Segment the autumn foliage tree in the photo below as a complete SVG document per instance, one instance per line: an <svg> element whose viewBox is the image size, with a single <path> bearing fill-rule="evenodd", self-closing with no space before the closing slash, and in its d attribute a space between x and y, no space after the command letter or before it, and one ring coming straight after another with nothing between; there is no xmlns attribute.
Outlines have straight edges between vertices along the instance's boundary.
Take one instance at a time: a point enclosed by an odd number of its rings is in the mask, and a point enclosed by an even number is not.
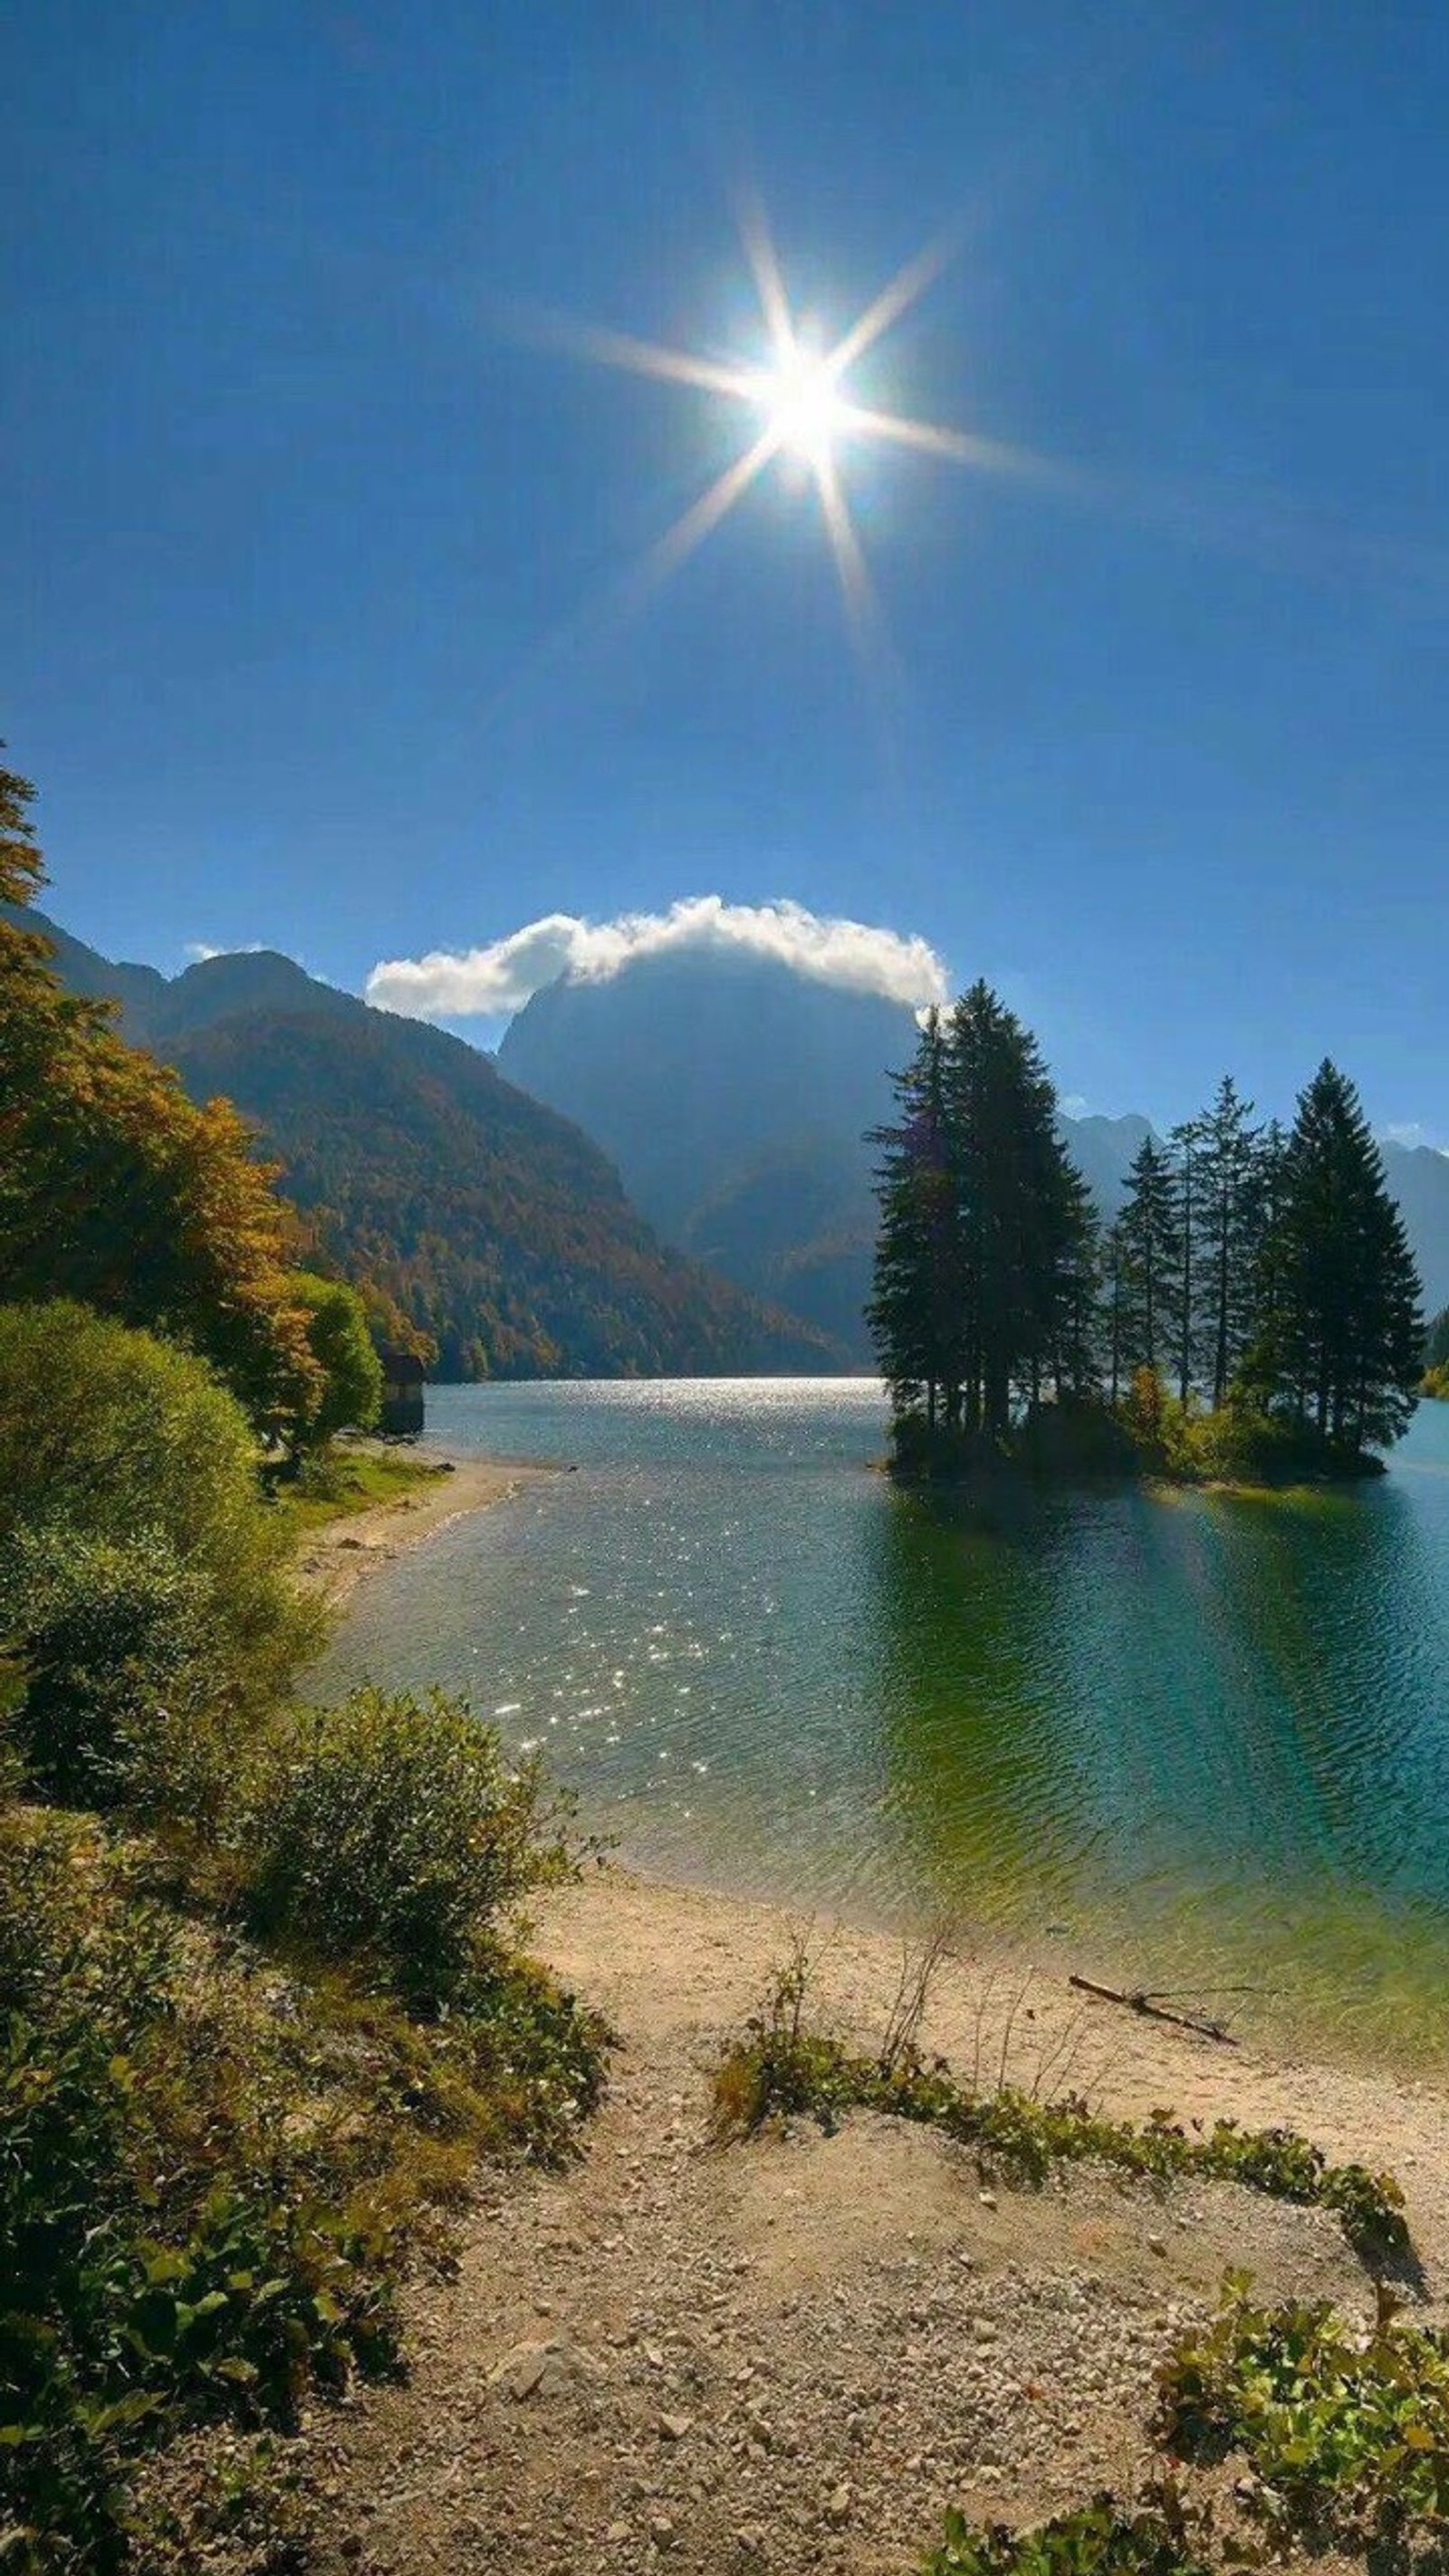
<svg viewBox="0 0 1449 2576"><path fill-rule="evenodd" d="M212 1363L265 1433L283 1433L313 1401L318 1375L303 1315L289 1295L286 1212L272 1189L273 1171L255 1158L246 1126L226 1101L193 1106L172 1074L116 1037L106 1007L65 994L49 967L45 940L0 920L0 1301L67 1297L187 1345ZM24 778L0 768L0 900L27 904L44 881L43 863L27 813L34 791Z"/></svg>

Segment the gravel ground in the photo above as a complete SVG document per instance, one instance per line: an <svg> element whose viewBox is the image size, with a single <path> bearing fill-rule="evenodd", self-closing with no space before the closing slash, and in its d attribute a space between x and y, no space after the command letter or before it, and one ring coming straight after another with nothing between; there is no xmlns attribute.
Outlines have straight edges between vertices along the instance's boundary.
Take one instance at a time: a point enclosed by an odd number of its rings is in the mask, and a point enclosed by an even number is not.
<svg viewBox="0 0 1449 2576"><path fill-rule="evenodd" d="M701 2023L697 1980L672 2002L657 1978L630 1997L615 1976L609 1998L625 2042L614 2092L580 2165L564 2177L501 2182L470 2225L457 2279L413 2294L410 2383L312 2420L308 2477L322 2504L323 2566L398 2576L429 2568L518 2576L647 2571L905 2571L917 2566L950 2503L980 2518L1035 2519L1141 2474L1158 2360L1183 2326L1210 2308L1227 2267L1250 2267L1264 2293L1330 2296L1367 2314L1373 2291L1333 2220L1218 2183L1159 2188L1077 2168L1040 2193L1014 2189L929 2132L861 2114L829 2138L807 2121L722 2150L706 2139L707 2073L723 2023ZM706 1990L732 2004L742 1962L734 1953Z"/></svg>

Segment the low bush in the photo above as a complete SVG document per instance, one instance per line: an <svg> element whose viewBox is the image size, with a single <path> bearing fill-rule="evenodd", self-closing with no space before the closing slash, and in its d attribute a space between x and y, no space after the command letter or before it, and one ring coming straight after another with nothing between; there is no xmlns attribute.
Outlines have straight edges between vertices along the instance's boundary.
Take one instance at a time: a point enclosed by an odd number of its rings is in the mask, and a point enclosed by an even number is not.
<svg viewBox="0 0 1449 2576"><path fill-rule="evenodd" d="M366 1688L330 1709L304 1713L262 1759L229 1824L250 1924L260 1933L301 1945L316 1958L368 1958L410 2008L430 2013L465 2000L470 1988L493 1977L493 1927L533 1893L575 1875L580 1857L569 1834L573 1802L548 1787L537 1761L508 1762L496 1731L475 1718L465 1703L436 1690L423 1699Z"/></svg>
<svg viewBox="0 0 1449 2576"><path fill-rule="evenodd" d="M6 2299L0 2326L0 2494L37 2565L113 2564L125 2550L123 2455L179 2417L224 2412L284 2420L306 2384L386 2359L392 2350L387 2246L345 2166L322 2180L314 2151L287 2143L297 2044L243 1979L219 1993L171 1913L145 1898L89 1828L11 1811L0 1827L0 2264Z"/></svg>
<svg viewBox="0 0 1449 2576"><path fill-rule="evenodd" d="M158 1773L151 1737L173 1716L201 1721L211 1690L204 1580L181 1564L169 1542L153 1531L123 1542L86 1536L57 1525L18 1534L0 1570L0 1633L12 1637L23 1674L13 1735L30 1781L44 1796L73 1803L109 1806Z"/></svg>
<svg viewBox="0 0 1449 2576"><path fill-rule="evenodd" d="M769 2115L811 2113L829 2127L847 2108L867 2108L933 2126L1039 2185L1057 2164L1095 2160L1135 2174L1166 2179L1185 2174L1231 2180L1270 2196L1332 2209L1356 2247L1371 2256L1403 2255L1410 2247L1399 2187L1392 2177L1355 2165L1331 2166L1316 2145L1288 2130L1248 2131L1225 2119L1205 2135L1193 2136L1162 2112L1143 2125L1104 2119L1075 2095L1044 2104L1009 2086L987 2095L962 2086L943 2060L926 2063L912 2047L888 2058L866 2056L804 2026L796 1986L786 1975L769 2006L726 2051L714 2077L715 2131L721 2136L752 2131Z"/></svg>
<svg viewBox="0 0 1449 2576"><path fill-rule="evenodd" d="M1404 2326L1385 2299L1372 2331L1350 2327L1326 2302L1257 2308L1240 2279L1227 2306L1207 2331L1180 2344L1164 2367L1158 2431L1161 2440L1187 2455L1243 2453L1262 2485L1249 2493L1256 2515L1270 2524L1320 2533L1350 2527L1371 2533L1410 2520L1442 2524L1449 2520L1449 2332Z"/></svg>
<svg viewBox="0 0 1449 2576"><path fill-rule="evenodd" d="M238 1748L270 1713L322 1638L325 1616L287 1577L292 1531L260 1495L254 1439L237 1404L199 1359L72 1304L0 1308L0 1649L20 1702L14 1733L35 1785L54 1797L212 1809Z"/></svg>
<svg viewBox="0 0 1449 2576"><path fill-rule="evenodd" d="M931 1427L921 1412L898 1414L892 1426L891 1467L903 1481L983 1482L1014 1476L1048 1480L1114 1481L1137 1473L1141 1464L1138 1444L1124 1420L1103 1401L1065 1393L1061 1399L1028 1409L1005 1440L940 1424Z"/></svg>
<svg viewBox="0 0 1449 2576"><path fill-rule="evenodd" d="M924 2563L920 2576L1207 2576L1207 2561L1197 2527L1172 2490L1158 2486L1134 2509L1104 2491L1089 2504L1034 2527L1016 2531L1003 2524L970 2526L959 2513L948 2514L944 2539Z"/></svg>
<svg viewBox="0 0 1449 2576"><path fill-rule="evenodd" d="M126 2555L132 2462L189 2423L288 2424L305 2389L389 2367L397 2355L394 2288L414 2248L434 2236L437 2212L462 2200L481 2152L564 2157L603 2084L605 2032L538 1969L503 1959L444 2020L421 2025L338 1969L316 1981L272 1967L198 1916L185 1919L146 1892L147 1857L115 1843L94 1823L12 1807L0 1814L0 2508L9 2568L113 2567Z"/></svg>

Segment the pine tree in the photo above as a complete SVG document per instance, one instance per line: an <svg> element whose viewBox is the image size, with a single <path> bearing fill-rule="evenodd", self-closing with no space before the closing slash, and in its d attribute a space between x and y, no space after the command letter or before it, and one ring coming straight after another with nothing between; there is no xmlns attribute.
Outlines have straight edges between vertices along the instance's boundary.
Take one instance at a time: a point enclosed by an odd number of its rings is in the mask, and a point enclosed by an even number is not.
<svg viewBox="0 0 1449 2576"><path fill-rule="evenodd" d="M1159 1374L1171 1345L1173 1312L1180 1257L1180 1233L1176 1180L1168 1152L1150 1134L1143 1142L1127 1175L1127 1193L1117 1223L1122 1269L1122 1365L1129 1373L1143 1368Z"/></svg>
<svg viewBox="0 0 1449 2576"><path fill-rule="evenodd" d="M1390 1444L1401 1435L1413 1411L1420 1376L1423 1333L1419 1280L1398 1210L1388 1193L1381 1159L1352 1084L1327 1060L1299 1099L1297 1118L1281 1159L1260 1265L1262 1316L1248 1371L1270 1406L1326 1442L1351 1451Z"/></svg>
<svg viewBox="0 0 1449 2576"><path fill-rule="evenodd" d="M931 1432L958 1407L959 1234L949 1172L945 1112L945 1040L939 1013L932 1009L923 1028L912 1064L891 1078L900 1114L897 1122L873 1134L882 1154L876 1185L881 1216L876 1248L873 1295L866 1315L897 1418L924 1409Z"/></svg>
<svg viewBox="0 0 1449 2576"><path fill-rule="evenodd" d="M1198 1281L1195 1266L1201 1217L1203 1121L1185 1121L1172 1131L1170 1142L1177 1160L1175 1169L1178 1270L1176 1289L1176 1329L1179 1402L1186 1408L1196 1372L1198 1349L1197 1320Z"/></svg>
<svg viewBox="0 0 1449 2576"><path fill-rule="evenodd" d="M1200 1260L1197 1283L1197 1303L1203 1374L1214 1409L1222 1407L1254 1329L1257 1217L1263 1182L1259 1152L1261 1132L1250 1125L1253 1104L1241 1097L1231 1076L1225 1076L1209 1109L1198 1119Z"/></svg>
<svg viewBox="0 0 1449 2576"><path fill-rule="evenodd" d="M1068 1165L1067 1227L1059 1270L1056 1324L1052 1352L1051 1369L1057 1401L1069 1394L1080 1399L1100 1397L1104 1358L1099 1299L1102 1270L1102 1231L1089 1188L1074 1166Z"/></svg>
<svg viewBox="0 0 1449 2576"><path fill-rule="evenodd" d="M1103 1237L1101 1279L1102 1292L1101 1325L1109 1400L1114 1412L1118 1407L1126 1365L1128 1260L1119 1221L1107 1229Z"/></svg>
<svg viewBox="0 0 1449 2576"><path fill-rule="evenodd" d="M1010 1430L1013 1395L1034 1401L1050 1363L1087 1237L1087 1192L1058 1135L1056 1095L1034 1038L982 981L956 1004L950 1022L946 1077L948 1151L961 1242L962 1417L965 1430L1000 1438Z"/></svg>
<svg viewBox="0 0 1449 2576"><path fill-rule="evenodd" d="M1092 1368L1093 1228L1088 1192L1057 1135L1057 1100L1034 1040L983 982L956 1004L947 1024L931 1014L910 1067L894 1079L900 1115L874 1138L883 1151L876 1184L881 1213L870 1324L897 1420L923 1414L928 1427L1001 1438L1010 1430L1014 1403L1036 1401L1046 1378L1075 1388L1087 1383Z"/></svg>

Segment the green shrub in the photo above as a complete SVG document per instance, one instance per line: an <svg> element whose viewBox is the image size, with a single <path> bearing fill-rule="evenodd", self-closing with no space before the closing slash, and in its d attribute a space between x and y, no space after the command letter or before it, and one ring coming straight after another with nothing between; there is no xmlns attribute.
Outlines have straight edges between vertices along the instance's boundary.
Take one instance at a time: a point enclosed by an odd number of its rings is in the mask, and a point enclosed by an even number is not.
<svg viewBox="0 0 1449 2576"><path fill-rule="evenodd" d="M1405 2327L1384 2300L1372 2331L1355 2330L1325 2302L1256 2308L1240 2279L1226 2308L1207 2331L1180 2344L1163 2370L1159 2437L1186 2454L1244 2452L1262 2485L1254 2507L1267 2522L1319 2530L1336 2523L1379 2529L1409 2519L1449 2522L1449 2332Z"/></svg>
<svg viewBox="0 0 1449 2576"><path fill-rule="evenodd" d="M24 1686L16 1734L48 1793L97 1799L136 1796L175 1807L214 1800L237 1740L260 1721L320 1641L324 1615L287 1580L288 1525L260 1496L253 1439L237 1405L198 1359L65 1303L0 1309L0 1633L7 1669Z"/></svg>
<svg viewBox="0 0 1449 2576"><path fill-rule="evenodd" d="M1015 2531L1004 2525L970 2526L959 2513L948 2514L944 2541L925 2561L921 2576L1207 2576L1207 2565L1194 2529L1173 2492L1157 2489L1138 2511L1127 2508L1108 2492L1100 2493L1090 2504L1030 2529Z"/></svg>
<svg viewBox="0 0 1449 2576"><path fill-rule="evenodd" d="M169 1542L150 1532L120 1544L53 1527L19 1533L0 1572L0 1632L16 1640L24 1675L14 1730L29 1779L45 1796L99 1806L114 1802L146 1767L151 1732L205 1708L211 1675L204 1581L179 1563Z"/></svg>
<svg viewBox="0 0 1449 2576"><path fill-rule="evenodd" d="M387 2244L356 2197L346 2164L333 2168L329 2196L307 2152L286 2136L299 2043L272 2032L250 1993L222 2019L175 1916L138 1893L89 1827L12 1811L0 1823L0 2142L0 2498L42 2565L116 2564L124 2551L124 2453L182 2419L222 2413L284 2422L307 2384L387 2360L392 2350Z"/></svg>
<svg viewBox="0 0 1449 2576"><path fill-rule="evenodd" d="M306 1410L299 1414L293 1437L293 1456L324 1447L341 1429L369 1429L379 1418L384 1387L383 1371L369 1331L365 1309L357 1292L344 1282L297 1271L286 1281L289 1298L305 1317L308 1345L317 1370L317 1382Z"/></svg>
<svg viewBox="0 0 1449 2576"><path fill-rule="evenodd" d="M603 2084L605 2032L540 1970L499 1958L486 1985L476 1964L464 2007L422 2027L336 1969L318 1983L277 1972L195 1916L187 1920L145 1892L146 1859L126 1859L93 1822L13 1807L0 1813L0 2523L11 2567L112 2567L125 2553L133 2461L189 2424L287 2425L307 2388L390 2367L397 2351L394 2287L415 2246L433 2236L436 2212L461 2202L480 2153L565 2157Z"/></svg>
<svg viewBox="0 0 1449 2576"><path fill-rule="evenodd" d="M461 1999L480 1972L488 1975L492 1928L536 1889L564 1882L578 1866L568 1830L572 1803L547 1789L537 1761L509 1765L496 1731L474 1718L466 1704L435 1690L424 1699L363 1688L333 1709L305 1713L264 1761L232 1824L234 1843L246 1878L245 1905L254 1930L301 1944L319 1959L369 1956L397 1993L414 2009L431 2012Z"/></svg>
<svg viewBox="0 0 1449 2576"><path fill-rule="evenodd" d="M1009 2086L987 2095L962 2087L943 2060L927 2064L911 2049L887 2060L862 2055L804 2026L798 1994L788 1975L782 1978L767 2012L748 2024L742 2037L726 2050L714 2078L716 2132L721 2136L753 2131L769 2115L811 2113L829 2127L849 2107L867 2108L933 2126L1039 2185L1058 2163L1096 2160L1137 2175L1164 2178L1187 2174L1232 2180L1273 2197L1331 2208L1354 2244L1368 2256L1403 2255L1410 2245L1395 2179L1356 2165L1332 2167L1314 2144L1287 2130L1243 2131L1231 2120L1220 2120L1206 2136L1191 2136L1163 2112L1141 2126L1100 2117L1078 2096L1044 2104Z"/></svg>

